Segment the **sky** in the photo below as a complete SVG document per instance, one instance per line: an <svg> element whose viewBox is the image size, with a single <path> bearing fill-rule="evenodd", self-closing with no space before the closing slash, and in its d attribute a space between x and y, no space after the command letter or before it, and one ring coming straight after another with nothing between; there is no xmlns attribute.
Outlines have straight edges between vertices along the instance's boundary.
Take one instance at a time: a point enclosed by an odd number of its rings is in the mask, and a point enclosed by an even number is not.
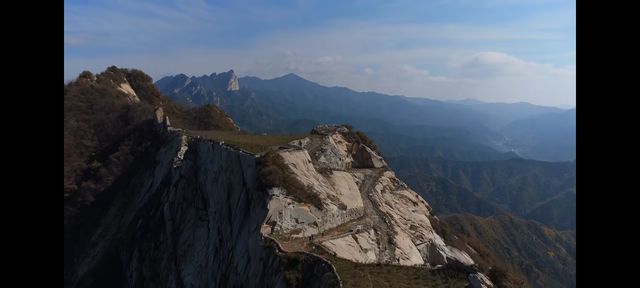
<svg viewBox="0 0 640 288"><path fill-rule="evenodd" d="M162 77L181 73L198 76L232 69L240 76L253 76L269 79L291 73L326 86L343 86L358 91L374 91L382 93L443 100L475 99L488 102L526 102L550 106L576 107L576 64L575 1L553 0L416 0L381 1L375 0L274 1L256 0L212 1L184 0L178 1L64 0L64 77L66 82L75 78L82 71L102 72L109 66L140 69L156 80Z"/></svg>

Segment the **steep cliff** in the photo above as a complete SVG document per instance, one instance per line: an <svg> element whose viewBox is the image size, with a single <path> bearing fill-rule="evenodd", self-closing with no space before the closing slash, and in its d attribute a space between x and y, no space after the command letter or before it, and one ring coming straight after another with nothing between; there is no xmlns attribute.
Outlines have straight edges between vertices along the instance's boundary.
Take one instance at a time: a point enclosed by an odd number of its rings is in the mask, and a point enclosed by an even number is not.
<svg viewBox="0 0 640 288"><path fill-rule="evenodd" d="M65 117L64 134L65 146L64 287L332 287L340 284L330 264L322 259L305 253L285 253L271 240L262 236L259 229L267 213L268 194L258 187L256 157L211 140L186 136L187 129L199 129L238 134L238 128L227 115L215 106L186 108L171 102L156 89L149 76L138 70L112 67L99 74L85 72L65 86Z"/></svg>
<svg viewBox="0 0 640 288"><path fill-rule="evenodd" d="M491 281L481 274L469 254L445 243L435 229L430 207L423 199L395 176L370 139L348 126L318 126L307 136L249 135L240 131L230 118L215 106L188 109L170 102L155 89L149 77L140 71L111 67L97 76L87 72L65 87L65 180L64 271L65 287L339 287L344 283L354 283L353 278L343 282L337 273L348 271L351 264L395 271L391 276L421 273L421 285L433 279L491 285Z"/></svg>
<svg viewBox="0 0 640 288"><path fill-rule="evenodd" d="M155 139L155 144L133 163L130 169L96 199L95 204L82 211L65 226L65 287L285 287L289 286L312 287L329 287L339 285L328 263L318 258L302 254L284 254L271 242L262 238L259 229L267 213L268 195L257 188L256 157L236 150L210 140L188 137L172 131Z"/></svg>

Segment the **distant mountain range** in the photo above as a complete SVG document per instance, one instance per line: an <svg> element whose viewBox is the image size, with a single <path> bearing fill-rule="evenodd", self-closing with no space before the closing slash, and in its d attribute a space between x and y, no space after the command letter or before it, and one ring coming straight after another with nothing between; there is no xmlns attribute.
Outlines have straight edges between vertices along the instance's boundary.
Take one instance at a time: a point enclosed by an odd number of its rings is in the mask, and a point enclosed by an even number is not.
<svg viewBox="0 0 640 288"><path fill-rule="evenodd" d="M568 145L575 136L575 131L565 126L549 125L547 122L564 121L555 115L562 115L567 110L524 103L486 103L478 101L446 102L429 99L387 95L373 92L358 92L342 87L326 87L291 74L268 80L252 77L237 78L232 71L192 78L182 74L162 78L155 83L161 92L177 102L195 106L213 104L225 110L245 130L257 133L303 133L320 123L349 123L370 134L377 142L388 143L387 138L409 137L414 151L428 156L467 161L495 160L512 158L516 156L547 161L575 160L575 150ZM518 120L529 121L527 135L514 133L522 124ZM229 89L229 79L237 79L237 89ZM551 135L564 134L566 139L555 140ZM399 150L396 142L385 150ZM533 121L537 115L541 119L552 119L544 122Z"/></svg>

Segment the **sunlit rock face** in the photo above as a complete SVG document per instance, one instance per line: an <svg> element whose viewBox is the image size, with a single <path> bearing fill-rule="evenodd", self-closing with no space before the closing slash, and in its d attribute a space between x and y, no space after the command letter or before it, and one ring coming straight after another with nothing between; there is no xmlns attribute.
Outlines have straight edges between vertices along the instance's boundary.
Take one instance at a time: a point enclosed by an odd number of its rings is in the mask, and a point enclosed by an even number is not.
<svg viewBox="0 0 640 288"><path fill-rule="evenodd" d="M395 176L381 156L353 135L346 126L319 126L314 129L311 136L290 143L277 151L297 180L318 196L322 203L320 208L292 197L298 191L288 191L282 187L276 187L270 190L271 198L269 202L267 218L261 230L266 235L309 238L337 256L359 263L386 263L404 265L442 265L452 262L470 266L474 261L464 252L446 245L442 239L434 230L430 221L431 209L425 200Z"/></svg>

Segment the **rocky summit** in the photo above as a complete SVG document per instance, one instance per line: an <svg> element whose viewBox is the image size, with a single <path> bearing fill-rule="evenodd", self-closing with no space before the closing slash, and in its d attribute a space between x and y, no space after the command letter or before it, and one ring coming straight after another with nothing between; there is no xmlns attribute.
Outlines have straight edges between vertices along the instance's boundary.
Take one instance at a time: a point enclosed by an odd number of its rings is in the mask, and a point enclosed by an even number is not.
<svg viewBox="0 0 640 288"><path fill-rule="evenodd" d="M295 198L299 191L283 187L273 187L269 190L271 197L269 201L267 218L262 227L263 234L280 240L285 245L308 241L313 245L318 245L338 257L361 263L381 263L403 265L427 265L433 267L453 262L467 266L475 263L465 252L445 244L442 238L435 232L430 219L434 219L429 204L398 178L379 154L365 145L360 137L345 126L320 126L315 128L310 136L294 141L274 152L290 170L294 178L319 199L317 203L306 203Z"/></svg>
<svg viewBox="0 0 640 288"><path fill-rule="evenodd" d="M221 73L213 73L209 75L203 75L198 77L194 76L189 77L184 74L180 74L173 76L168 76L158 80L155 84L161 91L174 100L179 99L181 103L185 104L194 105L213 104L220 105L220 98L229 92L238 91L240 87L237 76L233 70Z"/></svg>

